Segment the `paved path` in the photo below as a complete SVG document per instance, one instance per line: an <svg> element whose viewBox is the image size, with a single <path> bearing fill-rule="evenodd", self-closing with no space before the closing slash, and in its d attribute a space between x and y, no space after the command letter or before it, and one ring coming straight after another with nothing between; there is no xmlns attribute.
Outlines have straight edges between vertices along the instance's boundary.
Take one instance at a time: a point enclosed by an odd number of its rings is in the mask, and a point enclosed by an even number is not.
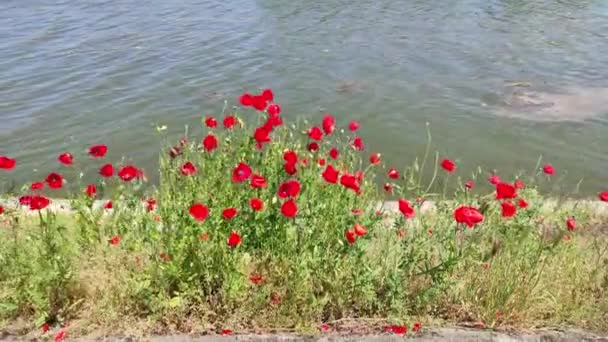
<svg viewBox="0 0 608 342"><path fill-rule="evenodd" d="M157 342L208 342L219 341L234 342L238 341L243 342L328 342L332 341L339 342L353 342L357 341L384 342L401 341L405 339L422 342L436 342L443 341L466 342L558 342L575 341L608 342L608 336L600 336L577 330L565 331L555 331L543 330L531 333L510 333L458 328L429 329L418 335L405 337L394 335L346 335L328 334L316 337L310 337L294 335L238 335L224 336L212 335L200 336L178 335L156 336L144 338L128 337L105 337L93 336L81 337L68 340L81 342L90 341L124 342L146 341ZM21 337L5 336L0 336L0 342L34 340Z"/></svg>

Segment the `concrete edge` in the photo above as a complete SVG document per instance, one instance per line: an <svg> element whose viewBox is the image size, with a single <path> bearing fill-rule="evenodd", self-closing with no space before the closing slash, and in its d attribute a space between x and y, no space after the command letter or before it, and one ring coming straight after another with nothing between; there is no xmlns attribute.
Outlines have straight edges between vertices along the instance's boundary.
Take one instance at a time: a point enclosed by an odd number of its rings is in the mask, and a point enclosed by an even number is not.
<svg viewBox="0 0 608 342"><path fill-rule="evenodd" d="M570 200L560 201L555 199L543 200L542 207L542 211L552 211L559 207L568 208L583 207L599 215L608 215L608 203L597 200ZM71 204L72 200L64 199L56 199L50 198L51 202L48 207L51 210L62 213L68 213L75 212ZM19 204L18 198L0 198L0 204L6 208L4 209L19 210L24 213L33 213L27 206L23 206ZM375 209L382 209L389 213L395 213L399 212L399 206L397 201L377 202ZM420 204L411 203L419 206L418 212L423 213L431 212L436 209L439 202L433 201L425 201ZM93 203L93 209L103 209L108 200L95 200ZM445 203L449 203L455 207L461 204L446 199ZM146 206L146 202L142 201L142 208ZM115 207L121 204L114 202ZM535 203L531 203L533 206Z"/></svg>

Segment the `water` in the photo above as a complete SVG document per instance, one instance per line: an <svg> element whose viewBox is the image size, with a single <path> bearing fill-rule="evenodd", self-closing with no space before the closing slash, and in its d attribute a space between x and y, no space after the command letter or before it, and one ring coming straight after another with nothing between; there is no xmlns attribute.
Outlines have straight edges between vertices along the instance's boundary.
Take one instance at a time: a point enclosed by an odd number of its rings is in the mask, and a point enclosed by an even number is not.
<svg viewBox="0 0 608 342"><path fill-rule="evenodd" d="M79 153L92 143L108 143L112 160L125 156L154 174L159 144L154 125L167 124L171 134L178 136L186 124L199 133L201 116L220 112L224 99L234 101L241 92L273 87L287 117L321 118L325 110L334 114L342 125L353 119L360 121L367 148L382 152L388 163L402 165L424 149L426 122L430 123L435 147L445 156L458 160L460 170L472 170L478 165L507 174L521 168L531 169L540 155L566 174L568 186L584 177L583 190L591 194L608 187L608 110L598 103L592 116L566 112L558 119L544 120L536 114L500 115L504 110L482 104L487 97L501 100L509 91L506 81L530 82L532 91L557 92L562 89L607 89L608 81L608 2L597 0L558 1L490 0L427 1L363 0L338 1L224 0L145 1L141 0L1 0L0 5L0 153L17 157L21 171L11 174L21 182L42 177L57 166L56 155L65 150Z"/></svg>

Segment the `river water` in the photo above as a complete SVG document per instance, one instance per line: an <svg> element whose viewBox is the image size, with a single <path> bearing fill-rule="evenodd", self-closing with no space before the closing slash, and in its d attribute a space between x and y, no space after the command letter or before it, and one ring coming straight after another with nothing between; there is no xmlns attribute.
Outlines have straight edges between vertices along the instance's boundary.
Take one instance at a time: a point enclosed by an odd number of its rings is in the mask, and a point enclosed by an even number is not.
<svg viewBox="0 0 608 342"><path fill-rule="evenodd" d="M240 93L271 86L288 120L304 117L318 121L327 110L342 124L358 119L368 150L381 151L389 164L402 165L424 150L426 122L430 123L435 147L443 155L457 160L463 175L479 166L507 175L521 168L531 169L540 155L554 165L569 187L584 177L582 189L591 195L608 184L608 2L600 0L457 0L453 1L425 0L327 0L317 1L251 0L1 0L0 5L0 153L17 157L21 171L10 176L22 181L41 178L52 169L58 152L66 150L81 154L89 144L108 143L112 160L124 155L154 175L160 144L154 126L163 123L176 138L186 124L199 133L201 116L220 112L224 99L234 102ZM560 111L554 115L514 103L511 94L523 92L556 98ZM563 91L576 94L560 100Z"/></svg>

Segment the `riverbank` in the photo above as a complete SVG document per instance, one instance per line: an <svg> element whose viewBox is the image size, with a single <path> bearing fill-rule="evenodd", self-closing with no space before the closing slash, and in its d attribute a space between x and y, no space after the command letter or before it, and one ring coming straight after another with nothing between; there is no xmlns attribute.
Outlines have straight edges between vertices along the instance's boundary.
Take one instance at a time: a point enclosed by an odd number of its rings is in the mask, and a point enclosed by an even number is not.
<svg viewBox="0 0 608 342"><path fill-rule="evenodd" d="M74 337L95 333L105 335L161 336L285 332L307 336L322 333L416 335L431 327L460 325L520 331L544 326L604 333L608 331L608 238L607 192L597 189L598 202L561 199L547 190L559 187L556 169L549 163L512 178L493 173L460 174L456 161L427 151L404 169L385 164L381 153L367 151L356 122L349 123L348 131L337 129L335 119L328 113L319 125L302 128L284 125L270 89L258 94L243 94L238 102L259 117L259 126L249 128L232 113L222 117L223 129L214 116L203 119L208 131L202 136L188 136L162 149L158 187L147 187L145 173L134 164L107 161L108 145L91 145L85 155L60 154L43 181L33 181L11 197L0 214L0 268L0 324L19 336L63 334ZM2 155L1 172L19 170L19 161ZM81 163L97 170L93 183L84 180ZM51 198L60 191L72 192L70 201Z"/></svg>
<svg viewBox="0 0 608 342"><path fill-rule="evenodd" d="M483 225L468 231L476 235L456 237L461 243L468 243L467 250L491 237L486 246L499 249L494 256L466 261L454 270L447 282L452 285L415 315L406 314L400 320L380 312L361 320L348 314L342 319L308 318L300 323L294 315L306 304L293 304L289 287L306 286L309 280L300 280L297 285L281 278L273 269L280 265L264 266L244 253L238 271L246 293L256 300L241 298L237 300L243 306L222 314L222 318L210 319L209 313L217 311L204 302L186 304L184 294L163 299L167 304L160 315L133 312L144 298L138 292L151 272L168 271L167 267L182 266L181 261L160 258L155 261L152 250L146 254L134 249L141 243L132 240L142 233L121 233L119 241L112 241L112 236L99 242L86 242L92 249L75 257L71 264L71 282L61 286L80 301L70 299L69 311L58 311L66 319L50 322L51 330L45 334L27 316L16 321L3 321L4 340L9 341L51 336L62 330L83 341L109 336L108 340L197 341L215 340L227 328L241 340L252 341L264 339L293 341L308 340L350 340L391 341L397 338L392 332L384 333L385 327L397 323L407 327L409 335L425 340L543 341L551 336L556 340L598 340L608 332L608 318L605 314L607 305L602 290L601 279L607 277L605 247L608 242L608 216L602 208L603 202L565 202L558 207L545 200L544 208L537 213L544 219L526 227L549 235L537 241L532 233L512 246L505 237L499 237L501 226ZM450 233L441 227L446 208L452 208L457 204L451 201L434 203L430 201L417 207L417 217L402 230L394 226L401 214L398 202L387 202L382 228L376 229L363 252L365 264L379 272L386 264L407 257L403 252L448 247L442 235ZM72 250L82 243L81 208L67 200L53 200L59 211L54 223L65 228L62 246ZM12 213L22 234L35 233L41 228L36 215L19 210ZM572 232L555 236L553 222L560 222L563 212L575 213L579 224ZM538 258L527 259L532 243L544 241L558 247L543 253L541 264L521 264ZM90 213L104 213L97 224L100 230L112 229L115 212L108 212L99 200ZM142 202L139 217L154 223L154 216L147 212L147 202ZM480 328L471 330L435 328L454 324ZM296 333L305 335L249 335L276 331ZM423 323L420 334L411 333L414 322ZM561 328L557 331L531 331L540 326ZM197 247L203 251L207 242L199 236ZM184 309L194 304L198 307L195 315ZM525 283L528 276L533 276L536 282L530 286ZM11 226L3 225L3 232L11 232ZM117 332L131 338L115 338ZM591 330L585 331L570 330L577 327ZM598 283L589 283L590 279L599 279ZM158 222L151 227L162 229ZM433 252L429 256L433 258L440 256ZM31 267L33 262L21 259ZM199 334L219 334L200 337ZM501 298L507 300L496 306ZM251 311L251 304L259 309ZM304 337L311 333L318 337ZM228 340L236 338L223 336Z"/></svg>

